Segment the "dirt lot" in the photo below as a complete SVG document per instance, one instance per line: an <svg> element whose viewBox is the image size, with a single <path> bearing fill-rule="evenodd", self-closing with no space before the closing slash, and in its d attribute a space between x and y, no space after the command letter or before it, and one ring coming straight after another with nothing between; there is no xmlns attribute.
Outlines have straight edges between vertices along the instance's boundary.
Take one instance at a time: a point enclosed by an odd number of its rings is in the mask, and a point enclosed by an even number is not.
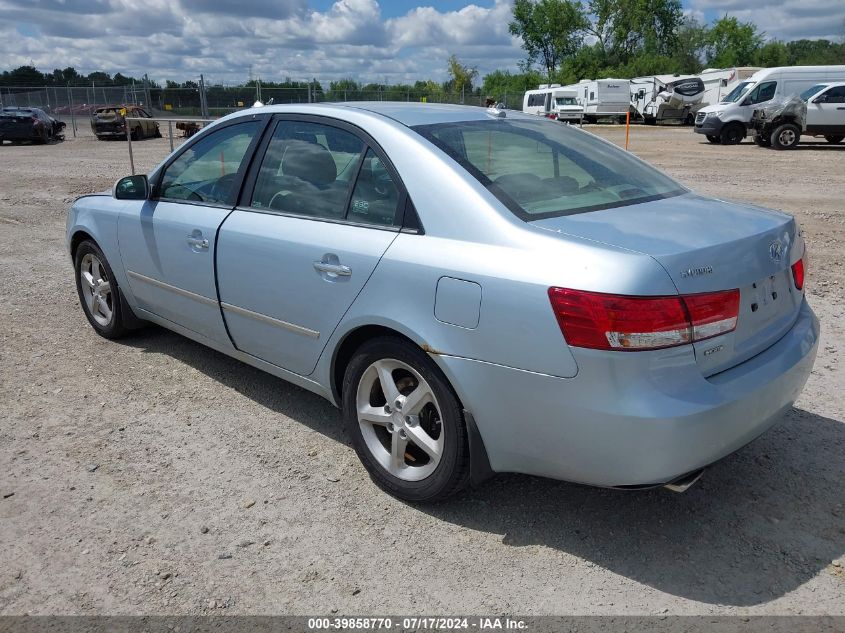
<svg viewBox="0 0 845 633"><path fill-rule="evenodd" d="M840 361L845 324L845 145L808 144L793 152L766 151L748 143L732 147L710 146L687 128L634 128L630 149L703 193L784 209L798 216L806 235L810 256L809 296L822 321L823 337L816 368L803 395L780 425L712 469L688 493L608 491L521 476L503 476L436 507L414 507L385 496L370 482L341 431L338 412L322 399L156 327L118 344L96 337L79 308L64 240L65 210L76 195L106 188L129 170L125 143L80 138L49 147L0 147L0 263L1 275L0 426L0 614L275 613L517 613L521 614L788 613L845 614L845 372ZM136 165L147 171L168 153L165 139L136 143ZM590 129L621 144L625 130L616 126Z"/></svg>

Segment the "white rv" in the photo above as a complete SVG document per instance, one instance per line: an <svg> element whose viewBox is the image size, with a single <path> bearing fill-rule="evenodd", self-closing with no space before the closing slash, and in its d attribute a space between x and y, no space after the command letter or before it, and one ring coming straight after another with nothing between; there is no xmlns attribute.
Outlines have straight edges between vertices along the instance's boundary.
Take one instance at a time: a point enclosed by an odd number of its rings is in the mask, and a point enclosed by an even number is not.
<svg viewBox="0 0 845 633"><path fill-rule="evenodd" d="M526 91L523 98L523 113L533 114L541 116L549 116L553 111L553 90L561 88L560 84L541 84L538 89Z"/></svg>
<svg viewBox="0 0 845 633"><path fill-rule="evenodd" d="M695 114L705 94L705 85L701 78L693 75L655 75L630 79L630 98L632 108L646 124L652 124L673 121L693 125Z"/></svg>
<svg viewBox="0 0 845 633"><path fill-rule="evenodd" d="M845 81L845 65L834 65L830 66L808 66L778 67L760 70L746 80L739 82L731 92L722 99L720 103L704 107L695 116L695 132L706 136L711 143L734 144L740 143L747 134L752 115L757 106L772 99L797 94L816 84L839 82Z"/></svg>
<svg viewBox="0 0 845 633"><path fill-rule="evenodd" d="M572 89L562 88L553 89L553 111L557 120L570 123L580 122L584 113L584 109L577 101L577 91Z"/></svg>
<svg viewBox="0 0 845 633"><path fill-rule="evenodd" d="M591 123L602 117L612 117L623 121L630 109L630 96L629 79L601 79L599 80L583 80L576 84L572 84L564 87L566 89L574 89L577 94L577 101L584 109L584 120Z"/></svg>

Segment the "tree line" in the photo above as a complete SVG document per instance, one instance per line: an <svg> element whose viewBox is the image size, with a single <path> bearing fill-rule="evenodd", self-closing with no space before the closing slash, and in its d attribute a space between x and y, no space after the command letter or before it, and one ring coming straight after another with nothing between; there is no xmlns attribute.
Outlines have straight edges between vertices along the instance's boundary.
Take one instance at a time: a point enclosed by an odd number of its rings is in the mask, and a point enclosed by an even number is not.
<svg viewBox="0 0 845 633"><path fill-rule="evenodd" d="M515 0L509 32L520 38L526 55L519 73L497 71L485 77L483 87L486 92L513 92L535 86L541 81L568 84L587 78L593 79L605 77L624 78L655 74L696 74L706 67L816 65L845 64L845 44L822 39L785 42L766 38L753 22L744 22L726 15L710 24L702 24L693 17L684 15L680 0L587 0L584 5L578 0Z"/></svg>

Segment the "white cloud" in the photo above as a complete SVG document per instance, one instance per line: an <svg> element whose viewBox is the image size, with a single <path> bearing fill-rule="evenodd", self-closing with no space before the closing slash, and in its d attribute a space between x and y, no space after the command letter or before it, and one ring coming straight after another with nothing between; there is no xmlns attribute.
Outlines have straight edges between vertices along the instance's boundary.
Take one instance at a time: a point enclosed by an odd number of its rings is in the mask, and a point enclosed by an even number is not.
<svg viewBox="0 0 845 633"><path fill-rule="evenodd" d="M512 0L479 0L458 10L444 11L421 5L396 18L382 15L383 0L336 0L325 12L309 9L308 0L0 0L0 60L6 69L33 62L44 71L72 66L85 73L96 70L140 76L147 72L153 79L190 79L203 73L209 81L243 82L250 72L267 80L316 78L323 82L342 78L395 83L429 78L446 79L446 60L453 52L467 65L476 66L482 75L496 68L514 69L524 55L517 40L508 33ZM688 0L685 13L700 19L725 13L756 22L768 36L789 39L805 37L841 38L845 33L845 0L785 0L776 6L769 0Z"/></svg>
<svg viewBox="0 0 845 633"><path fill-rule="evenodd" d="M471 4L457 11L439 11L430 7L418 7L399 17L384 18L377 0L338 0L325 11L309 10L306 0L145 0L139 3L135 0L0 0L0 57L8 69L33 61L42 71L71 65L83 72L102 70L139 76L147 72L152 78L184 80L202 73L211 81L242 82L250 72L269 80L316 78L323 81L349 77L365 81L388 81L392 83L428 78L443 80L446 75L446 59L452 53L484 73L497 68L512 68L523 56L519 43L507 32L512 0L495 0L490 7Z"/></svg>
<svg viewBox="0 0 845 633"><path fill-rule="evenodd" d="M841 0L785 0L776 4L769 0L692 0L691 5L695 10L719 16L726 14L735 17L740 20L753 22L770 38L789 40L806 38L811 39L823 38L840 42L845 35L845 2Z"/></svg>

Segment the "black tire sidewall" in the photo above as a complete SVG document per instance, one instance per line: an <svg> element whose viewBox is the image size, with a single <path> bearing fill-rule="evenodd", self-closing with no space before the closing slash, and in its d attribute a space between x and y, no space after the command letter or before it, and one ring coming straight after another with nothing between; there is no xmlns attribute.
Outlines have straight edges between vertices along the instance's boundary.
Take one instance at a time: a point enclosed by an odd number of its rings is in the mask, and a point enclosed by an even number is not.
<svg viewBox="0 0 845 633"><path fill-rule="evenodd" d="M771 146L776 149L781 150L794 148L799 144L801 131L795 124L787 123L777 127L771 134ZM781 133L787 129L792 129L795 134L795 142L788 145L781 144L780 137Z"/></svg>
<svg viewBox="0 0 845 633"><path fill-rule="evenodd" d="M392 495L411 502L435 501L448 497L463 488L468 481L469 471L468 443L462 409L457 397L443 374L423 351L411 343L399 338L386 337L368 341L361 346L347 366L343 382L342 397L343 419L355 450L364 466L377 485ZM373 362L385 358L396 359L413 367L431 386L440 408L441 420L445 434L444 451L439 464L430 476L420 481L410 482L398 479L386 471L373 457L362 435L357 416L357 388L365 371Z"/></svg>
<svg viewBox="0 0 845 633"><path fill-rule="evenodd" d="M119 287L109 263L102 251L95 243L89 240L85 240L79 244L74 254L75 279L79 301L83 311L90 324L99 335L109 339L121 338L126 332L123 322L121 310L121 296ZM87 253L95 255L101 262L105 270L112 289L112 320L107 326L103 326L94 319L87 306L83 292L80 266L82 260Z"/></svg>
<svg viewBox="0 0 845 633"><path fill-rule="evenodd" d="M743 136L743 132L741 126L735 123L733 124L729 124L721 131L720 136L721 144L728 145L738 144L742 142Z"/></svg>

